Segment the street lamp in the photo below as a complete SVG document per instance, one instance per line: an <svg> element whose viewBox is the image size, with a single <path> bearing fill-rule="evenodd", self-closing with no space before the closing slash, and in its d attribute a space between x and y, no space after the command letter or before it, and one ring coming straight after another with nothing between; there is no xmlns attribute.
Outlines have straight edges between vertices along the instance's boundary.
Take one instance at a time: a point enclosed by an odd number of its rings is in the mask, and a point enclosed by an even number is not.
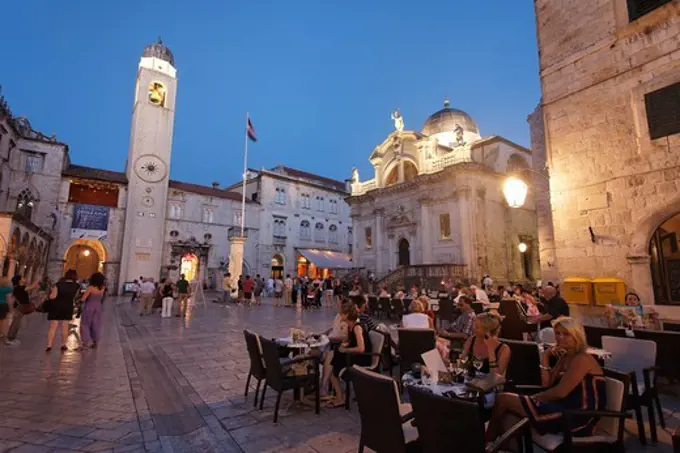
<svg viewBox="0 0 680 453"><path fill-rule="evenodd" d="M528 191L528 185L522 180L514 176L510 176L504 183L503 192L508 204L511 208L519 208L523 206L525 202Z"/></svg>
<svg viewBox="0 0 680 453"><path fill-rule="evenodd" d="M90 255L90 251L89 249L85 249L83 252L83 254L86 258L87 257Z"/></svg>
<svg viewBox="0 0 680 453"><path fill-rule="evenodd" d="M518 246L520 253L524 253L526 252L528 247L526 243L522 242L520 242Z"/></svg>

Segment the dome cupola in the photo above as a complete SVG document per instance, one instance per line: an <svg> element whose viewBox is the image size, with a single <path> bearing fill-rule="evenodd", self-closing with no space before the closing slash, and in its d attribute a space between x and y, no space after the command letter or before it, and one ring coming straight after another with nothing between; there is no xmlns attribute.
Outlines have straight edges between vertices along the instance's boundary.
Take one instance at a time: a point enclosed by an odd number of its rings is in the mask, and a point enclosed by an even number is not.
<svg viewBox="0 0 680 453"><path fill-rule="evenodd" d="M164 45L160 36L159 35L157 42L146 46L143 52L142 57L157 58L167 62L174 67L174 57L172 53L168 47Z"/></svg>

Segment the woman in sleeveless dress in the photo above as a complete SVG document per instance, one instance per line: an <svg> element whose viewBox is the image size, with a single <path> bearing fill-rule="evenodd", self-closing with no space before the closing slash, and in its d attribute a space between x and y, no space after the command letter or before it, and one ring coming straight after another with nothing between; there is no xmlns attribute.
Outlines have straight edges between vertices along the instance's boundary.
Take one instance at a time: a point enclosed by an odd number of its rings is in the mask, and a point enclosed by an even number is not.
<svg viewBox="0 0 680 453"><path fill-rule="evenodd" d="M100 339L103 307L102 304L105 293L105 276L98 272L92 275L89 281L89 285L81 299L83 303L83 309L80 326L82 345L83 348L96 348Z"/></svg>
<svg viewBox="0 0 680 453"><path fill-rule="evenodd" d="M50 295L50 301L48 304L48 319L50 323L48 331L46 352L50 352L52 348L52 344L58 327L61 326L61 350L66 352L67 348L66 343L69 332L69 325L73 319L74 301L80 289L80 285L77 281L77 274L75 270L71 269L65 273L64 278L59 281L52 289Z"/></svg>
<svg viewBox="0 0 680 453"><path fill-rule="evenodd" d="M499 375L505 375L509 363L511 358L511 351L509 346L499 341L498 336L500 332L501 319L499 315L490 312L480 314L475 317L474 328L474 334L467 340L460 356L468 360L468 364L476 359L481 360L483 364L479 371L486 374L492 372Z"/></svg>
<svg viewBox="0 0 680 453"><path fill-rule="evenodd" d="M532 426L539 434L562 433L563 427L563 411L568 410L601 410L606 407L606 393L604 372L595 359L587 353L587 342L582 325L572 318L560 317L555 321L554 328L557 346L547 351L542 358L542 386L549 389L530 396L510 393L503 393L497 398L487 432L487 440L492 441L502 434L503 428L509 422L508 418L528 418ZM569 427L573 437L592 436L598 418L587 416L573 418L573 425ZM550 367L551 359L558 359L554 367Z"/></svg>
<svg viewBox="0 0 680 453"><path fill-rule="evenodd" d="M346 322L348 330L348 340L342 344L334 354L331 362L333 373L331 377L331 384L335 393L335 399L328 402L327 407L332 408L344 406L344 395L339 377L342 370L348 366L348 353L363 353L372 351L371 339L365 326L358 322L359 318L359 314L356 305L352 304L347 306L347 311L341 314L343 321ZM350 365L369 366L373 357L367 356L358 356L352 358L349 363Z"/></svg>

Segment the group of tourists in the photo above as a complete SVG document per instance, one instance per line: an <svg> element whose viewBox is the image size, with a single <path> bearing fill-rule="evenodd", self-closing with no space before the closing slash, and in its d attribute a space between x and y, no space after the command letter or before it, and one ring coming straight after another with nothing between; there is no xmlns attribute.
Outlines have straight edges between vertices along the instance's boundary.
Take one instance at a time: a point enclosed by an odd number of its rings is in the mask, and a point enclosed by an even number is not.
<svg viewBox="0 0 680 453"><path fill-rule="evenodd" d="M181 274L179 280L176 282L169 278L163 278L158 282L154 282L154 278L149 278L141 277L133 282L131 289L132 293L132 297L131 302L139 300L139 315L142 316L156 313L160 313L162 317L170 317L174 311L176 317L186 317L189 298L191 297L191 286L185 275Z"/></svg>
<svg viewBox="0 0 680 453"><path fill-rule="evenodd" d="M223 296L221 302L251 305L260 305L263 296L274 297L274 307L293 307L300 303L303 309L319 308L323 305L330 306L341 299L343 292L341 280L330 275L326 278L292 277L288 273L284 279L281 275L271 276L267 281L258 274L253 278L249 275L241 276L235 281L231 274L227 272L222 283Z"/></svg>
<svg viewBox="0 0 680 453"><path fill-rule="evenodd" d="M18 336L23 318L36 312L46 314L49 322L45 351L50 353L58 329L61 333L61 351L68 350L67 341L72 332L76 340L75 350L96 348L101 336L103 303L106 295L106 287L104 275L96 271L83 286L78 280L76 271L71 269L67 271L62 279L53 284L46 278L28 285L23 276L15 275L10 281L7 276L0 279L0 338L4 340L4 344L10 346L20 346ZM74 318L80 318L80 331L73 329L77 324L73 323Z"/></svg>

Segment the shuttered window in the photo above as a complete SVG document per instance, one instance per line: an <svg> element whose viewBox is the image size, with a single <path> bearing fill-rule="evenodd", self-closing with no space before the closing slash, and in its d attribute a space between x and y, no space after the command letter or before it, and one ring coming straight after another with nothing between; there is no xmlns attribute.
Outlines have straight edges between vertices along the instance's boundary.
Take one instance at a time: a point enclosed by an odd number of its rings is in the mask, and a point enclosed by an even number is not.
<svg viewBox="0 0 680 453"><path fill-rule="evenodd" d="M645 95L645 104L649 129L650 139L656 139L668 136L674 134L680 133L680 83L676 83Z"/></svg>
<svg viewBox="0 0 680 453"><path fill-rule="evenodd" d="M670 2L672 0L628 0L628 4L629 18L631 22L634 21L652 11Z"/></svg>

